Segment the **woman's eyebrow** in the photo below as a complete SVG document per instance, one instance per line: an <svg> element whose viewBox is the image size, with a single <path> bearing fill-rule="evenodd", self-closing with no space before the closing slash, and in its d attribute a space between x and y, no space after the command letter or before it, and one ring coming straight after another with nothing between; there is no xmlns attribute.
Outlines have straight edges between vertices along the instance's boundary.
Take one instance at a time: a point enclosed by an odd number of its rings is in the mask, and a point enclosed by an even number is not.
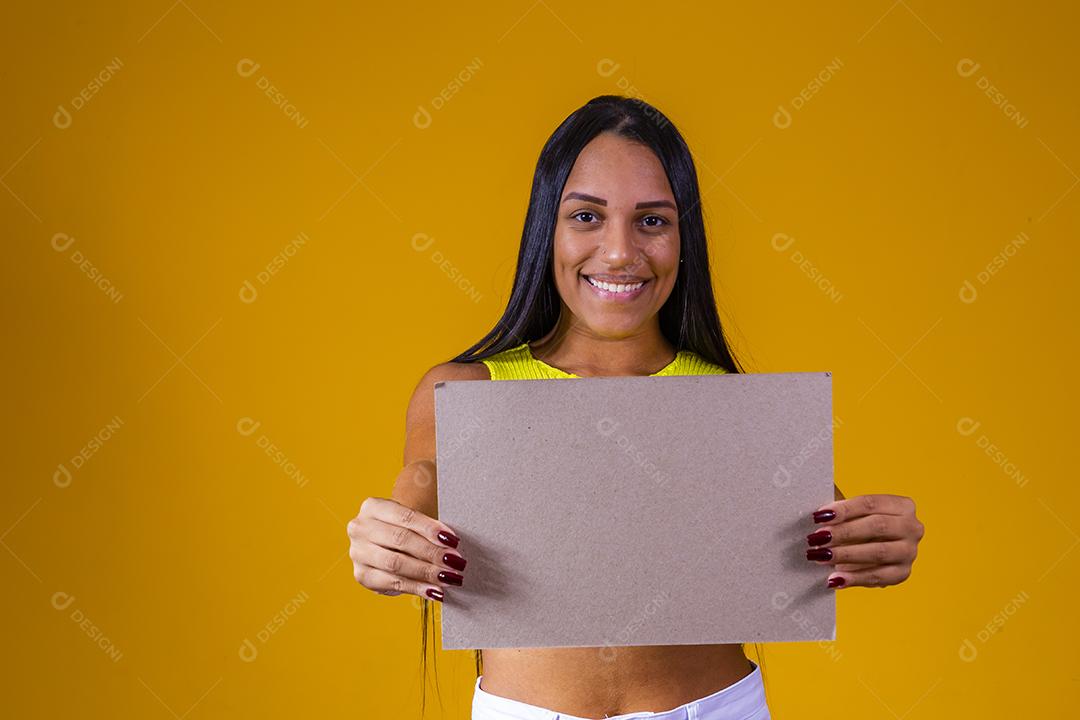
<svg viewBox="0 0 1080 720"><path fill-rule="evenodd" d="M564 198L562 202L566 202L573 199L577 199L597 204L603 206L607 206L607 200L583 193L575 192L570 192ZM677 209L673 203L667 200L656 200L654 201L640 202L636 204L635 209L643 209L657 207L667 207L677 211Z"/></svg>
<svg viewBox="0 0 1080 720"><path fill-rule="evenodd" d="M673 203L667 200L656 200L658 201L641 202L636 205L634 209L641 209L657 207L668 207L673 210L677 211L677 209Z"/></svg>

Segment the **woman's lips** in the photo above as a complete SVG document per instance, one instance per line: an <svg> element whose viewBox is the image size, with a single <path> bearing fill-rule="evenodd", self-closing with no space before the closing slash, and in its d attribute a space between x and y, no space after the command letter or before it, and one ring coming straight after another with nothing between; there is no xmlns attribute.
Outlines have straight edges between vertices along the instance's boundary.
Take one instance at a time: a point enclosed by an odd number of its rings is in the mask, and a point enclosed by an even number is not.
<svg viewBox="0 0 1080 720"><path fill-rule="evenodd" d="M587 276L582 275L582 282L598 297L602 299L614 302L626 302L634 299L643 293L648 284L649 280L643 281L639 287L633 290L621 292L608 290L598 287L590 282Z"/></svg>

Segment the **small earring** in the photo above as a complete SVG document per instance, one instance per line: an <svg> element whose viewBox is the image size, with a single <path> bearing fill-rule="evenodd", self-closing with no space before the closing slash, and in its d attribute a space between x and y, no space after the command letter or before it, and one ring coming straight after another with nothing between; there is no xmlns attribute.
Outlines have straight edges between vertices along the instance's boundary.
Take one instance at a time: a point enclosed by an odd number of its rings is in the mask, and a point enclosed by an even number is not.
<svg viewBox="0 0 1080 720"><path fill-rule="evenodd" d="M680 258L680 261L678 262L682 263L684 262L684 258Z"/></svg>

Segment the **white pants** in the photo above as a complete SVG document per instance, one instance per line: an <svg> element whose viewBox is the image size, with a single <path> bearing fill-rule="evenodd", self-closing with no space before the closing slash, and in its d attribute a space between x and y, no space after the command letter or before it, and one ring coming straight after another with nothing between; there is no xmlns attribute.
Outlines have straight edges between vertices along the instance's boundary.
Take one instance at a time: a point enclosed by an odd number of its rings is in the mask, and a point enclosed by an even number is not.
<svg viewBox="0 0 1080 720"><path fill-rule="evenodd" d="M771 717L767 706L760 669L755 663L749 661L753 667L752 672L731 685L709 695L664 712L653 712L645 711L609 716L608 720L767 720ZM472 705L471 720L588 720L488 693L481 688L482 675L476 682Z"/></svg>

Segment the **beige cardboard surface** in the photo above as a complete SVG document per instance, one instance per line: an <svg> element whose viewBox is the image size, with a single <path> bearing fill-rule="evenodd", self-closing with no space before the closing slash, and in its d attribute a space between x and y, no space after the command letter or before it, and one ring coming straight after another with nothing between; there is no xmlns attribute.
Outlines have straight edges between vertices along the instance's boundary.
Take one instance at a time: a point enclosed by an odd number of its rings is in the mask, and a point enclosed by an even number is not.
<svg viewBox="0 0 1080 720"><path fill-rule="evenodd" d="M439 517L459 534L467 565L463 587L448 587L441 612L443 649L512 647L694 644L835 639L835 592L824 585L832 567L805 560L806 534L813 531L812 511L833 499L832 402L830 373L798 373L443 382L435 385Z"/></svg>

